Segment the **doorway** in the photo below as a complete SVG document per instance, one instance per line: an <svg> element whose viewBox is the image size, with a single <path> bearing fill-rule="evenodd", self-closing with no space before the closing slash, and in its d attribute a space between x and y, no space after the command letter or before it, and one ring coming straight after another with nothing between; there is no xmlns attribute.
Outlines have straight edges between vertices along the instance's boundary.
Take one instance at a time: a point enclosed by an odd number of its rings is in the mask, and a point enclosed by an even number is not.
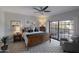
<svg viewBox="0 0 79 59"><path fill-rule="evenodd" d="M61 38L67 38L67 39L71 38L71 37L73 33L73 21L71 20L67 20L65 21L50 21L49 24L49 30L50 36L51 38L59 41Z"/></svg>

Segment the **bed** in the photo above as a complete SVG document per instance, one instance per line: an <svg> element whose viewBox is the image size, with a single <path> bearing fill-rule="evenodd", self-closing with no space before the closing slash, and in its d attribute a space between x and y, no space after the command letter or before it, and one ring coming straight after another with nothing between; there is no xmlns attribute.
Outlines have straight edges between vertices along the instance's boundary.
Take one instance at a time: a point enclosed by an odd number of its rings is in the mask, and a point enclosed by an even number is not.
<svg viewBox="0 0 79 59"><path fill-rule="evenodd" d="M27 47L31 47L37 45L46 41L49 40L49 34L45 32L40 31L38 32L25 32L23 35L24 40Z"/></svg>

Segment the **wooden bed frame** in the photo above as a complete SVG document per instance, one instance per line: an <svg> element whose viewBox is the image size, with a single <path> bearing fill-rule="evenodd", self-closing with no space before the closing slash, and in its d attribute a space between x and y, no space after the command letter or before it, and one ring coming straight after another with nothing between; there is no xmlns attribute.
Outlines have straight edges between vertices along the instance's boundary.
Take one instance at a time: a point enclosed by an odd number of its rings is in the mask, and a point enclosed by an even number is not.
<svg viewBox="0 0 79 59"><path fill-rule="evenodd" d="M30 35L26 36L28 37L28 45L26 46L31 47L44 42L48 40L49 40L49 34L45 33L47 34L38 34Z"/></svg>

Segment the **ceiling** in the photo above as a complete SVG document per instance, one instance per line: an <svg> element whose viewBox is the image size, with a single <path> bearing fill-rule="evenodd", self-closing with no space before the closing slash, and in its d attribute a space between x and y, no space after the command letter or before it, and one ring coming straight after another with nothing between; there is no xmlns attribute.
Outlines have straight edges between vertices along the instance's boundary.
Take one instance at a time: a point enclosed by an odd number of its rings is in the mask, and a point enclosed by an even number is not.
<svg viewBox="0 0 79 59"><path fill-rule="evenodd" d="M27 15L37 16L41 14L35 13L33 13L37 11L33 9L34 7L38 8L40 6L0 6L0 8L4 11L9 12L22 14ZM54 15L66 12L74 10L79 9L79 6L48 6L50 7L46 10L50 10L51 12L45 14L49 16L51 15Z"/></svg>

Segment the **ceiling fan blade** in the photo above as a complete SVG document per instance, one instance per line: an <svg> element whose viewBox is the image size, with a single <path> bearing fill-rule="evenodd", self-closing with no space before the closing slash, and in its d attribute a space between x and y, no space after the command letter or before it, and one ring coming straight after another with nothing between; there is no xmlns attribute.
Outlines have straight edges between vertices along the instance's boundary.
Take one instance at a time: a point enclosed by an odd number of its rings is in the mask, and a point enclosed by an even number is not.
<svg viewBox="0 0 79 59"><path fill-rule="evenodd" d="M40 11L40 10L36 8L32 8L38 11Z"/></svg>
<svg viewBox="0 0 79 59"><path fill-rule="evenodd" d="M50 11L43 11L46 12L52 12Z"/></svg>
<svg viewBox="0 0 79 59"><path fill-rule="evenodd" d="M40 6L41 11L42 9L44 8Z"/></svg>
<svg viewBox="0 0 79 59"><path fill-rule="evenodd" d="M49 6L47 6L43 8L42 11L46 10L48 7Z"/></svg>

